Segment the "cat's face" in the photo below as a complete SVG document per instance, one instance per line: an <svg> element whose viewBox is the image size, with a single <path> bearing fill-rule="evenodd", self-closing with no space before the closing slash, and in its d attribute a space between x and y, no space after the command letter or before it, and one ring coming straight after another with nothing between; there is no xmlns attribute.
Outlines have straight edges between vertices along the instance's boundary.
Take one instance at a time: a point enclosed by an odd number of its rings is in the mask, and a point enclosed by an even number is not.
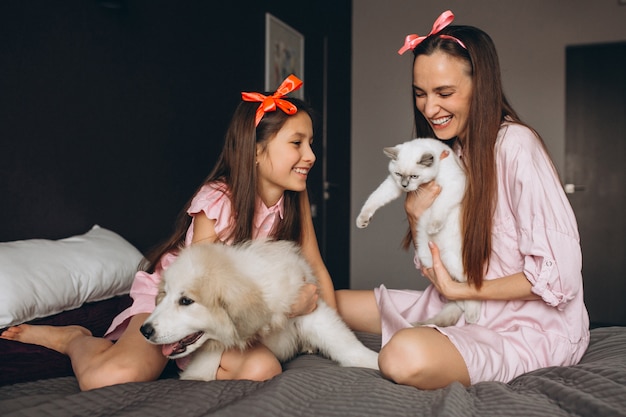
<svg viewBox="0 0 626 417"><path fill-rule="evenodd" d="M384 153L391 159L388 166L390 174L398 186L405 192L415 191L419 186L432 180L437 176L438 168L439 158L435 158L435 154L430 150L406 144L402 144L392 147L384 148Z"/></svg>

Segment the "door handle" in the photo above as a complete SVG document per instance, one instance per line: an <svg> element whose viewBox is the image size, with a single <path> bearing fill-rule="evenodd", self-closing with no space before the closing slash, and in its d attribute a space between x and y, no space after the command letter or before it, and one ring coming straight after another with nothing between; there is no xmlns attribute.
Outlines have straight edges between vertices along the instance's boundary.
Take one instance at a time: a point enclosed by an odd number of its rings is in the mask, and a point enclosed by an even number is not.
<svg viewBox="0 0 626 417"><path fill-rule="evenodd" d="M585 186L583 185L577 185L569 183L564 185L564 189L566 194L573 194L578 191L583 191L585 190Z"/></svg>

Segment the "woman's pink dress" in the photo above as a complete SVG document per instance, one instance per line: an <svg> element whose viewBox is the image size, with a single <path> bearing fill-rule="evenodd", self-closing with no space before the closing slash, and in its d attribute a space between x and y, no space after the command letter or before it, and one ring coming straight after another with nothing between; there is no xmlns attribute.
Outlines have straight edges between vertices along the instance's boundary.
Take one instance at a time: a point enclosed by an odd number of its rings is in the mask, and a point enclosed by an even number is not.
<svg viewBox="0 0 626 417"><path fill-rule="evenodd" d="M438 328L440 332L448 336L466 361L472 383L484 381L509 381L520 374L542 367L577 364L589 343L589 318L583 299L582 256L575 216L546 152L531 130L521 125L506 123L501 127L496 144L496 160L498 180L498 197L493 223L493 248L486 280L523 272L532 285L532 291L541 297L542 301L486 301L482 303L481 317L477 324L466 324L463 316L455 326ZM425 320L439 311L446 301L431 284L425 291L389 290L384 285L374 290L382 318L383 345L400 329L411 327L410 323Z"/></svg>

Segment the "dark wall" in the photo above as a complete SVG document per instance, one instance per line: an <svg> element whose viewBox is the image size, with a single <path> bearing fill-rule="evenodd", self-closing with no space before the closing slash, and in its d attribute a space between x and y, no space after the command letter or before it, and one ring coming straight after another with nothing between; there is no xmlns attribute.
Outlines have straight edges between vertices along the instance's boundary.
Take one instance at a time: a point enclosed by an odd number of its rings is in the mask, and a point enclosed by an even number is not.
<svg viewBox="0 0 626 417"><path fill-rule="evenodd" d="M174 218L213 165L222 144L222 137L242 91L263 91L265 12L270 12L305 35L305 96L322 115L326 107L329 145L328 171L342 191L326 203L322 198L321 139L316 140L317 163L309 187L319 209L316 224L324 253L333 253L327 263L338 288L346 287L348 280L351 1L327 1L295 3L284 1L246 1L217 3L212 1L104 0L25 0L0 3L0 226L0 241L33 238L58 238L86 231L94 222L114 230L145 251L170 234ZM334 237L327 236L323 214L342 226L332 226ZM333 93L324 96L324 80Z"/></svg>

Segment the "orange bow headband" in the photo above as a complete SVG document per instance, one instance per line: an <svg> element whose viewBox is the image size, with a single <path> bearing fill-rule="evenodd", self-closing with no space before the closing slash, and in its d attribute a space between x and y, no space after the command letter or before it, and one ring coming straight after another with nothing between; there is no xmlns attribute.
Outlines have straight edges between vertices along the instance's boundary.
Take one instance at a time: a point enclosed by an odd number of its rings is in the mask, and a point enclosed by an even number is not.
<svg viewBox="0 0 626 417"><path fill-rule="evenodd" d="M440 15L434 23L431 32L425 36L419 36L415 34L407 35L403 47L399 49L398 54L401 55L408 50L413 50L427 38L437 34L451 23L454 19L454 15L449 9ZM449 35L438 35L442 38L453 40L466 50L468 48L458 39Z"/></svg>
<svg viewBox="0 0 626 417"><path fill-rule="evenodd" d="M266 96L262 94L253 92L242 92L242 98L244 101L261 102L256 112L255 125L257 127L266 112L275 111L277 107L289 115L295 114L298 110L296 106L287 100L281 99L289 93L298 89L302 86L303 82L292 74L287 77L280 85L277 89L275 93L270 96Z"/></svg>

